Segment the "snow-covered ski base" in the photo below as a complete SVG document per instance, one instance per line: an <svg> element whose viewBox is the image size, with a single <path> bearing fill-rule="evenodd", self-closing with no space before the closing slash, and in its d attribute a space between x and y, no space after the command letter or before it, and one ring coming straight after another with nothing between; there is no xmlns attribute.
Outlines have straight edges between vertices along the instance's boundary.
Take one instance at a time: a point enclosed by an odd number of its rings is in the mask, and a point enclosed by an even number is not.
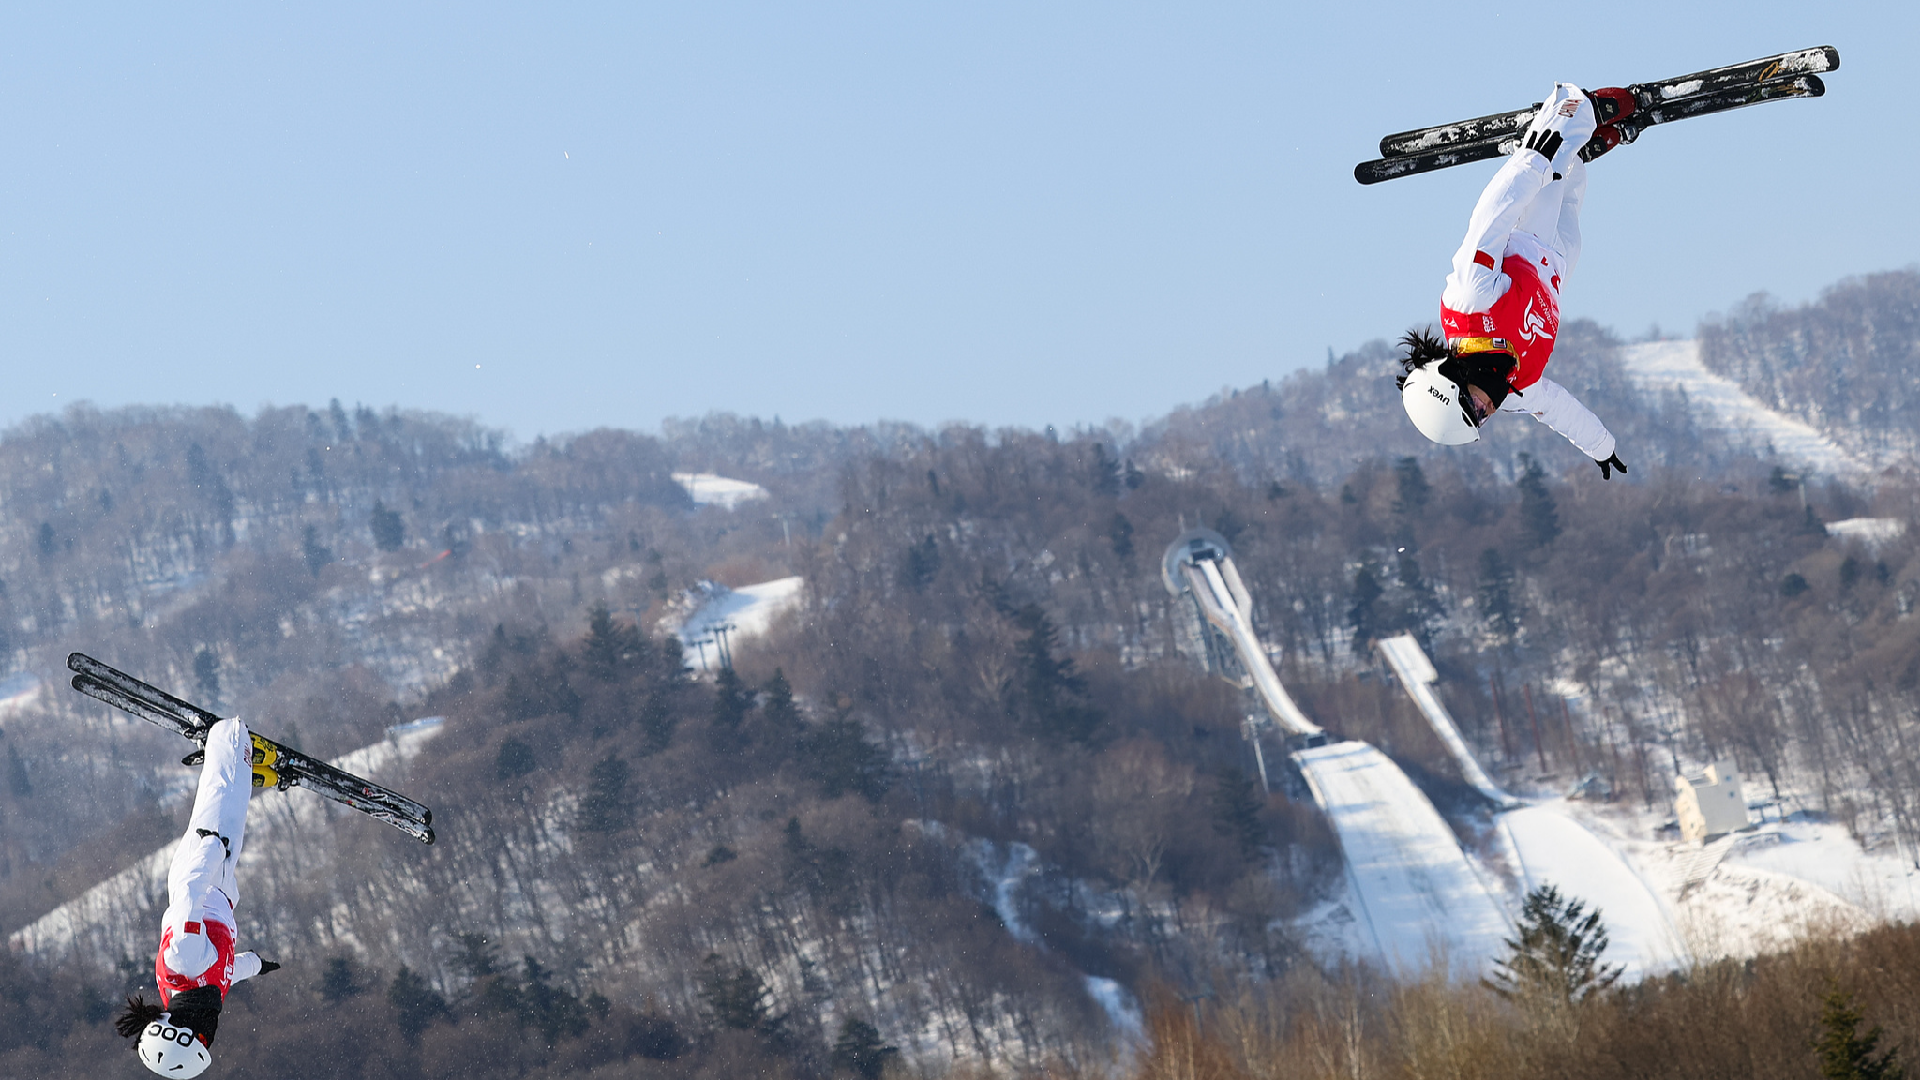
<svg viewBox="0 0 1920 1080"><path fill-rule="evenodd" d="M1504 953L1504 939L1512 933L1504 908L1467 856L1450 828L1426 797L1386 755L1367 743L1343 742L1297 751L1292 756L1339 836L1358 912L1362 941L1381 962L1402 974L1415 975L1443 964L1453 975L1469 978L1485 974L1490 960Z"/></svg>

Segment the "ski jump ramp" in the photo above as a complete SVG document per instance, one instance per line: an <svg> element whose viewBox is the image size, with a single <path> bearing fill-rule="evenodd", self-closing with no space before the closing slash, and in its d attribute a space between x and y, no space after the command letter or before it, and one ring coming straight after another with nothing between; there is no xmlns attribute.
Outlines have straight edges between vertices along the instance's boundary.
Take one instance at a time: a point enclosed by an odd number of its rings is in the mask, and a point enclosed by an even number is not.
<svg viewBox="0 0 1920 1080"><path fill-rule="evenodd" d="M1251 624L1252 603L1223 537L1206 530L1191 530L1169 547L1162 569L1170 593L1191 598L1198 617L1227 643L1239 668L1235 681L1257 693L1270 720L1294 749L1292 757L1340 839L1360 923L1380 962L1409 975L1443 964L1457 977L1483 975L1490 959L1502 954L1510 927L1503 908L1431 802L1384 753L1363 742L1329 743L1327 734L1303 713L1285 690Z"/></svg>
<svg viewBox="0 0 1920 1080"><path fill-rule="evenodd" d="M1431 802L1384 753L1363 742L1341 742L1298 750L1292 756L1339 836L1362 926L1384 964L1407 975L1444 965L1455 976L1470 977L1483 974L1487 961L1504 953L1504 939L1512 932L1503 909Z"/></svg>
<svg viewBox="0 0 1920 1080"><path fill-rule="evenodd" d="M1455 758L1463 777L1501 811L1498 824L1522 893L1548 884L1600 911L1611 938L1608 959L1626 965L1625 977L1633 980L1678 966L1687 954L1665 904L1622 857L1581 824L1549 807L1524 805L1493 783L1472 755L1436 691L1437 673L1413 635L1401 635L1375 642L1407 692Z"/></svg>

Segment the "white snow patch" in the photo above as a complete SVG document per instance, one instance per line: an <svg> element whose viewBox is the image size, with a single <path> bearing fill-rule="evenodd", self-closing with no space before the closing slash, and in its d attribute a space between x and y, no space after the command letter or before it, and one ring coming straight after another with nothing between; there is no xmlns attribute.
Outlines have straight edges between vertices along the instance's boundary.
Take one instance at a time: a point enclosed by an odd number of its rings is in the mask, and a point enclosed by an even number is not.
<svg viewBox="0 0 1920 1080"><path fill-rule="evenodd" d="M1020 912L1017 893L1026 881L1037 873L1039 855L1031 846L1020 842L1008 843L1004 855L992 841L976 838L966 845L970 855L990 887L992 908L1008 932L1016 941L1045 948ZM1126 988L1112 979L1089 975L1082 978L1086 992L1101 1008L1114 1028L1128 1041L1140 1040L1144 1029L1142 1012L1137 1002Z"/></svg>
<svg viewBox="0 0 1920 1080"><path fill-rule="evenodd" d="M697 505L716 505L730 510L742 503L767 498L769 493L759 485L710 473L671 473L672 478L684 488Z"/></svg>
<svg viewBox="0 0 1920 1080"><path fill-rule="evenodd" d="M1701 361L1698 340L1648 342L1629 345L1620 352L1627 375L1647 391L1678 390L1685 394L1701 426L1746 436L1758 445L1771 444L1778 455L1808 468L1833 475L1858 476L1869 472L1871 467L1808 424L1777 413L1746 393L1737 383L1707 369Z"/></svg>
<svg viewBox="0 0 1920 1080"><path fill-rule="evenodd" d="M714 629L723 627L728 644L767 633L778 616L798 603L804 579L796 575L733 589L711 582L702 582L708 598L683 620L676 632L685 647L696 653L703 671L719 662Z"/></svg>
<svg viewBox="0 0 1920 1080"><path fill-rule="evenodd" d="M1897 850L1869 852L1856 843L1841 824L1794 818L1766 828L1778 835L1778 842L1737 846L1727 857L1727 862L1783 874L1817 885L1880 921L1920 921L1920 870Z"/></svg>
<svg viewBox="0 0 1920 1080"><path fill-rule="evenodd" d="M1911 861L1897 850L1865 851L1838 825L1809 821L1801 817L1766 822L1751 832L1733 834L1706 846L1654 837L1665 806L1644 814L1638 807L1580 802L1556 804L1555 810L1578 820L1620 854L1668 908L1674 928L1695 962L1748 957L1785 948L1812 933L1858 933L1880 922L1920 917L1920 885Z"/></svg>
<svg viewBox="0 0 1920 1080"><path fill-rule="evenodd" d="M1871 546L1877 546L1900 537L1906 531L1906 522L1896 518L1850 518L1829 523L1825 526L1827 533L1832 536L1859 540Z"/></svg>
<svg viewBox="0 0 1920 1080"><path fill-rule="evenodd" d="M1137 1041L1143 1037L1144 1027L1141 1010L1131 994L1119 983L1111 979L1093 976L1085 976L1085 984L1087 992L1103 1010L1116 1031L1129 1041Z"/></svg>

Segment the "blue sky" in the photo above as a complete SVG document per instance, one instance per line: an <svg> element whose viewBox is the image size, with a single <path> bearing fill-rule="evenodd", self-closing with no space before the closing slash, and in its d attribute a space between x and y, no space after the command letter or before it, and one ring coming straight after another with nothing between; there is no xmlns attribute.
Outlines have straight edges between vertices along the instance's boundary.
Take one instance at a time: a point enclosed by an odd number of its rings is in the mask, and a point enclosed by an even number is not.
<svg viewBox="0 0 1920 1080"><path fill-rule="evenodd" d="M725 410L795 420L1076 424L1149 418L1225 387L1259 383L1431 318L1446 265L1489 164L1362 189L1350 174L1385 132L1525 105L1557 77L1597 85L1652 79L1812 44L1836 44L1844 57L1823 101L1776 104L1656 129L1593 167L1583 264L1567 284L1566 312L1638 337L1654 323L1673 334L1759 290L1800 303L1841 277L1920 263L1920 160L1908 71L1920 34L1920 5L1798 3L1710 5L1122 4L123 5L0 12L0 348L8 371L0 424L73 403L387 404L472 415L524 438Z"/></svg>

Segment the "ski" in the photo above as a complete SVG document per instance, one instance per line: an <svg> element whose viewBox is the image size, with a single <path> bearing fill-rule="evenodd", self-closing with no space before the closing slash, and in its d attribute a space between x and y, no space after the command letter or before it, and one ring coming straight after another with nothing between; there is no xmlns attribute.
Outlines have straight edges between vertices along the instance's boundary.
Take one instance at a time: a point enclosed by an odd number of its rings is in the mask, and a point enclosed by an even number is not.
<svg viewBox="0 0 1920 1080"><path fill-rule="evenodd" d="M1826 89L1817 75L1802 75L1658 102L1644 107L1637 107L1632 114L1611 125L1622 143L1632 143L1647 127L1687 118L1721 112L1773 100L1822 97ZM1368 161L1356 166L1353 175L1360 184L1372 184L1403 176L1505 156L1519 144L1520 133L1516 131L1502 136L1488 137L1475 142L1443 145L1436 149ZM1598 134L1579 152L1584 160L1592 161L1611 146Z"/></svg>
<svg viewBox="0 0 1920 1080"><path fill-rule="evenodd" d="M431 810L421 803L255 733L253 762L276 773L278 789L301 786L395 827L429 845L434 842ZM77 691L180 734L204 746L208 731L219 716L83 654L73 653L67 663L75 673L71 685ZM201 750L186 757L183 764L195 764L204 756Z"/></svg>
<svg viewBox="0 0 1920 1080"><path fill-rule="evenodd" d="M1722 91L1805 75L1814 75L1839 69L1840 56L1834 47L1823 46L1763 58L1660 81L1633 84L1625 88L1633 98L1637 112L1686 98L1708 96ZM1539 108L1537 101L1528 108L1390 135L1380 141L1380 155L1386 158L1423 154L1446 147L1516 136L1523 132ZM1614 118L1605 114L1610 103L1600 100L1602 125Z"/></svg>

